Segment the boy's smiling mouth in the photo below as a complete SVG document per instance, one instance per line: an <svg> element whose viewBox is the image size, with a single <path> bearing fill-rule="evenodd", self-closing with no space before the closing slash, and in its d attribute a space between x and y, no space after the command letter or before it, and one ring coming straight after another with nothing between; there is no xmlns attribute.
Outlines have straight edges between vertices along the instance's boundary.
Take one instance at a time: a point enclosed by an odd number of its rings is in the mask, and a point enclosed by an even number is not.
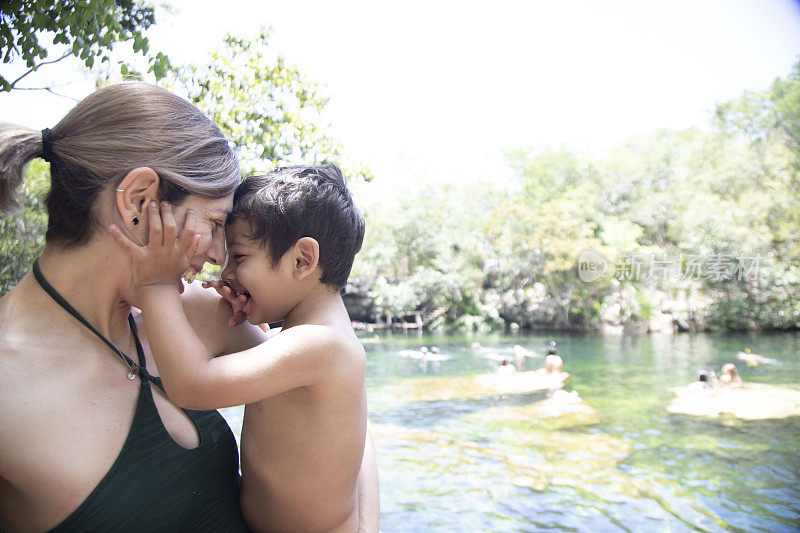
<svg viewBox="0 0 800 533"><path fill-rule="evenodd" d="M251 294L246 290L242 288L240 289L235 288L230 281L222 280L222 283L229 288L233 296L233 298L239 302L241 306L240 310L246 314L250 307L248 305L251 299ZM239 297L244 296L244 301Z"/></svg>

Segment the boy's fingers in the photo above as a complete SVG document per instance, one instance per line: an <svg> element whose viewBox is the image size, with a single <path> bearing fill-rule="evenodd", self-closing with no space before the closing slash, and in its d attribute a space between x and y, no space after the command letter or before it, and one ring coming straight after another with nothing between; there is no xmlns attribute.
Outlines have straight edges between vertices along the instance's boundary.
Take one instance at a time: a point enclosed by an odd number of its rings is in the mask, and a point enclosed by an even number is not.
<svg viewBox="0 0 800 533"><path fill-rule="evenodd" d="M154 202L149 202L148 208L150 223L149 234L150 232L150 244L154 244L161 245L163 242L162 225L161 216L159 213L157 204Z"/></svg>
<svg viewBox="0 0 800 533"><path fill-rule="evenodd" d="M195 277L198 273L196 269L194 267L190 266L184 272L182 275L182 278L189 283L192 283Z"/></svg>
<svg viewBox="0 0 800 533"><path fill-rule="evenodd" d="M218 291L220 295L227 299L231 299L233 293L229 286L225 285L224 285L220 287L219 286Z"/></svg>
<svg viewBox="0 0 800 533"><path fill-rule="evenodd" d="M188 259L191 263L191 260L197 253L199 247L199 243L202 235L196 234L192 238L191 242L190 242Z"/></svg>
<svg viewBox="0 0 800 533"><path fill-rule="evenodd" d="M171 206L167 201L161 201L161 215L163 227L163 243L170 246L176 239L177 231L174 217Z"/></svg>
<svg viewBox="0 0 800 533"><path fill-rule="evenodd" d="M205 288L218 288L225 285L223 283L221 280L210 280L202 282L202 286Z"/></svg>
<svg viewBox="0 0 800 533"><path fill-rule="evenodd" d="M229 327L235 327L240 325L246 321L246 316L242 311L237 311L234 315L229 321Z"/></svg>
<svg viewBox="0 0 800 533"><path fill-rule="evenodd" d="M192 234L196 232L197 216L195 211L191 209L187 209L186 216L184 222L184 230L187 231L187 230Z"/></svg>
<svg viewBox="0 0 800 533"><path fill-rule="evenodd" d="M200 236L195 233L195 216L193 210L188 210L187 212L184 226L181 231L178 242L179 248L188 249L192 252L190 257L195 254L199 245ZM165 242L169 242L167 238L165 235Z"/></svg>

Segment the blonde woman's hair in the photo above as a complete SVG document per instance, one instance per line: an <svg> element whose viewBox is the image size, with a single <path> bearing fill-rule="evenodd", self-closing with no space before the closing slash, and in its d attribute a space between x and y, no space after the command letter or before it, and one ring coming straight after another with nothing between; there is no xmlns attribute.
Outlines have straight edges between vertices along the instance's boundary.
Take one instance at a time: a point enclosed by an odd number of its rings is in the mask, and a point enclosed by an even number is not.
<svg viewBox="0 0 800 533"><path fill-rule="evenodd" d="M733 363L726 363L721 369L721 373L730 375L732 379L738 378L738 371L736 367Z"/></svg>
<svg viewBox="0 0 800 533"><path fill-rule="evenodd" d="M97 223L96 212L98 198L105 189L116 185L132 170L139 167L151 167L160 177L160 198L179 205L190 193L211 198L225 197L234 191L241 177L238 162L230 146L216 125L194 106L168 91L148 84L131 82L107 86L86 97L50 131L51 145L49 154L43 154L43 133L9 124L0 124L0 215L8 214L20 206L15 192L22 182L24 165L33 158L49 155L51 186L46 202L49 219L46 239L66 245L79 245L88 242Z"/></svg>

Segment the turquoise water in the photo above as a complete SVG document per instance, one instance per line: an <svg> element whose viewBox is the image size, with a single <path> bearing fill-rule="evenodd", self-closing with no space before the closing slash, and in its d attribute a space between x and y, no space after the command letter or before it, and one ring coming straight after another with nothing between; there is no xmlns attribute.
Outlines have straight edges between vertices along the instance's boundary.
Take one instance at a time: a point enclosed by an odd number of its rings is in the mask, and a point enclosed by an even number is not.
<svg viewBox="0 0 800 533"><path fill-rule="evenodd" d="M668 413L667 408L674 396L670 389L693 381L697 371L736 361L736 352L750 346L752 351L778 360L780 365L738 366L745 382L764 383L800 390L800 338L799 334L616 336L551 333L534 335L466 337L385 335L367 341L370 418L375 436L381 480L381 531L798 531L800 516L800 417L748 421L729 416L710 418ZM473 377L493 371L497 362L469 348L472 341L506 352L516 343L541 353L554 338L571 378L564 390L578 392L588 410L549 418L534 411L548 395L545 391L505 395L476 391ZM426 366L400 352L434 344L451 359ZM240 425L240 410L225 410L232 426ZM542 367L542 358L527 359L527 370Z"/></svg>

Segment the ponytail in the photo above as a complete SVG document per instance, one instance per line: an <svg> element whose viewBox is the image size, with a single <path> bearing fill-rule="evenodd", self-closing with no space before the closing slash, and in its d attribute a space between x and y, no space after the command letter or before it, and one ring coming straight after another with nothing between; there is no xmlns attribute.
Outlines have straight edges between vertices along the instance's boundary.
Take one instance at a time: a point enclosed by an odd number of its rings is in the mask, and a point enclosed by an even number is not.
<svg viewBox="0 0 800 533"><path fill-rule="evenodd" d="M22 183L25 166L31 159L42 156L42 132L9 124L0 124L0 216L4 216L17 211L21 208L21 203L17 195L17 191Z"/></svg>

